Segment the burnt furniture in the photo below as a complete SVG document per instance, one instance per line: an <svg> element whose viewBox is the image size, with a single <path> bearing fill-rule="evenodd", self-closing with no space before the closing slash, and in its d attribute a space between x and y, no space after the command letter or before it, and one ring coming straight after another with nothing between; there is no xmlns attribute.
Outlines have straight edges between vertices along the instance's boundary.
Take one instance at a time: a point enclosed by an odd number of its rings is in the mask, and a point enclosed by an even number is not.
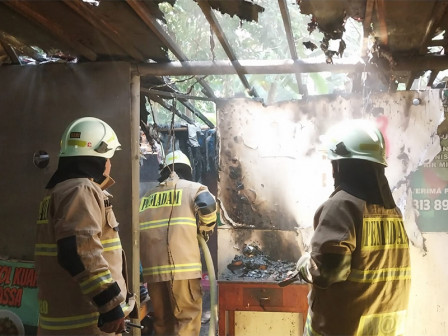
<svg viewBox="0 0 448 336"><path fill-rule="evenodd" d="M258 282L218 281L218 313L219 317L218 330L218 336L231 336L235 335L235 312L245 311L258 312L275 312L300 313L302 318L300 325L301 329L305 322L307 314L308 306L307 296L310 288L309 285L294 283L285 287L280 287L277 283L269 282ZM302 331L300 329L300 336Z"/></svg>

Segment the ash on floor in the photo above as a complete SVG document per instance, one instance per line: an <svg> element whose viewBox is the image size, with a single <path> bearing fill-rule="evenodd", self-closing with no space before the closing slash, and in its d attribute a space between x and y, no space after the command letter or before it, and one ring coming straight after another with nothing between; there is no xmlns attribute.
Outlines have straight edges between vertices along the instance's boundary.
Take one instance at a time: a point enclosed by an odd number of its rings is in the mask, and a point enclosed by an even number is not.
<svg viewBox="0 0 448 336"><path fill-rule="evenodd" d="M235 255L234 259L227 266L227 270L221 275L224 280L241 280L242 277L245 280L281 281L287 277L288 273L295 269L296 263L291 261L274 260L269 256L263 253L263 252L257 245L245 245L242 252L242 255Z"/></svg>

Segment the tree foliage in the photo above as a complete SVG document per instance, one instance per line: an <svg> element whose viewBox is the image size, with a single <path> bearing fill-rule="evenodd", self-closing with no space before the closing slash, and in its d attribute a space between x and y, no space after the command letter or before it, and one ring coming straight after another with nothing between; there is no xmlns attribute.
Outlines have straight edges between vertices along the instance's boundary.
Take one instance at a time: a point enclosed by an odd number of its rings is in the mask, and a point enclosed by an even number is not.
<svg viewBox="0 0 448 336"><path fill-rule="evenodd" d="M254 0L254 2L263 7L264 11L260 14L258 22L249 22L215 11L214 12L226 37L239 60L274 60L291 58L284 26L278 2L273 0ZM213 33L201 10L194 0L177 0L173 7L168 3L161 3L160 8L165 14L166 24L161 22L170 36L189 59L196 61L229 60L217 38ZM309 32L308 25L312 18L308 15L301 14L299 6L295 3L287 3L298 58L323 63L325 62L325 55L319 46L323 38L323 34L316 30ZM283 100L301 99L301 94L298 90L295 74L279 74L277 75L246 75L247 80L264 102L270 103ZM345 74L333 75L322 73L300 74L302 81L307 85L309 94L328 94L335 90L342 90L347 79ZM236 75L213 75L205 78L217 97L226 98L238 96L249 97L248 91L242 84L240 78ZM344 37L346 48L341 58L355 57L359 54L363 36L361 25L352 20L347 22ZM197 78L178 77L171 80L177 81L176 86L180 92L198 96L204 96L203 89L198 83ZM191 103L203 113L214 114L214 103L196 100ZM314 44L317 48L306 47ZM173 54L171 59L176 60Z"/></svg>

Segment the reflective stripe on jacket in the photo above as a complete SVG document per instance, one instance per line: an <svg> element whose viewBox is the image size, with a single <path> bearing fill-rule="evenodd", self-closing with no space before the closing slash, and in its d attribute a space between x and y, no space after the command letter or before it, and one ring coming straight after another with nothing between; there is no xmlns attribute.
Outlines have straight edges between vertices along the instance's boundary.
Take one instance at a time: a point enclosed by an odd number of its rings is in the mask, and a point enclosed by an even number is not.
<svg viewBox="0 0 448 336"><path fill-rule="evenodd" d="M314 220L314 234L311 242L312 248L312 266L310 270L313 277L313 286L310 295L310 309L304 335L402 335L404 331L406 309L408 305L411 275L408 239L404 227L401 213L398 208L389 209L376 205L368 205L364 201L338 189L316 212ZM326 264L330 260L344 260L349 266L347 271L335 275L327 274L330 268ZM319 288L315 283L322 283L323 278L339 279L325 288ZM337 268L331 271L337 273ZM339 259L333 257L339 255Z"/></svg>
<svg viewBox="0 0 448 336"><path fill-rule="evenodd" d="M57 184L48 194L41 203L37 225L37 239L35 250L36 269L38 273L39 323L39 335L102 334L97 326L99 313L108 311L117 305L123 303L127 292L125 281L122 274L122 248L118 233L118 224L107 196L101 189L99 185L86 178L74 178ZM69 273L58 264L57 241L75 235L77 251L85 270L73 277ZM93 302L92 298L116 281L122 291L104 306L96 307Z"/></svg>
<svg viewBox="0 0 448 336"><path fill-rule="evenodd" d="M142 198L140 204L140 252L143 274L145 282L158 282L172 280L180 280L200 278L202 273L201 259L197 237L198 226L216 223L216 211L203 216L195 210L195 199L200 193L209 192L207 187L199 183L181 179L175 175L148 192Z"/></svg>

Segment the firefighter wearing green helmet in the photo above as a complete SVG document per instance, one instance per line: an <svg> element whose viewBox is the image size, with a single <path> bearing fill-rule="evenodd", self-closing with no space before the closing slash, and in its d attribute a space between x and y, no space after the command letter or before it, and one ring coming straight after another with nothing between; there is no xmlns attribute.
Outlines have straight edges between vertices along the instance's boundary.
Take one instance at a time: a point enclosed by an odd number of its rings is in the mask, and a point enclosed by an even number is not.
<svg viewBox="0 0 448 336"><path fill-rule="evenodd" d="M108 124L98 118L84 117L75 120L68 125L62 136L58 167L46 186L47 192L40 205L35 250L35 256L38 279L39 318L38 335L97 335L121 333L125 330L125 318L134 307L134 296L128 293L123 264L122 248L118 232L118 223L113 213L110 196L106 189L114 183L109 175L111 168L110 160L116 151L120 149L120 144L114 131Z"/></svg>
<svg viewBox="0 0 448 336"><path fill-rule="evenodd" d="M340 123L331 128L323 138L328 157L332 164L335 190L330 196L317 210L314 217L314 233L311 240L311 251L304 254L297 263L297 271L302 280L312 284L312 288L309 297L309 311L303 335L403 335L410 288L411 274L408 238L403 223L402 214L395 204L384 170L386 165L384 137L375 125L365 120L349 120Z"/></svg>
<svg viewBox="0 0 448 336"><path fill-rule="evenodd" d="M192 169L188 157L179 150L167 154L159 179L160 184L148 192L142 197L140 205L140 254L144 280L147 284L153 307L154 329L156 335L169 335L198 336L201 328L202 300L202 291L200 283L202 272L201 260L197 234L200 233L207 238L213 231L216 221L216 203L215 199L206 186L192 181Z"/></svg>

